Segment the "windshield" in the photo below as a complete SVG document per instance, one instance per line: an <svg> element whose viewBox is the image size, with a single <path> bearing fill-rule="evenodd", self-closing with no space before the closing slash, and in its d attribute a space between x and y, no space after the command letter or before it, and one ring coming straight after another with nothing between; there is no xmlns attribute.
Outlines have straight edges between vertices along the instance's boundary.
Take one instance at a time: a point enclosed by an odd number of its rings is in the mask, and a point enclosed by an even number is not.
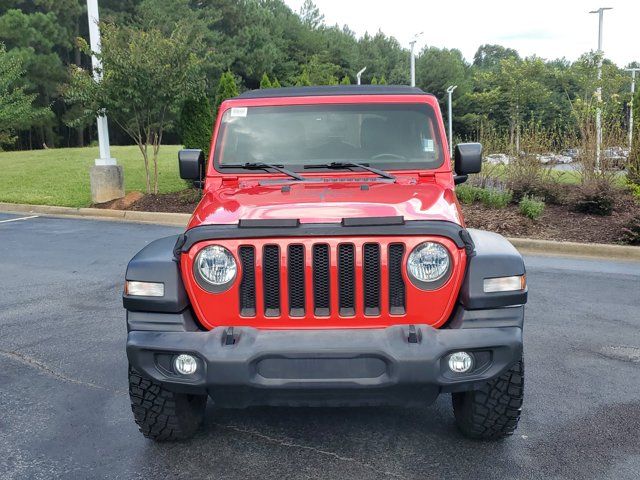
<svg viewBox="0 0 640 480"><path fill-rule="evenodd" d="M281 106L271 107L234 107L224 112L216 145L214 161L216 166L225 167L238 166L238 171L242 171L241 164L263 162L284 166L292 170L302 170L305 166L341 162L360 163L383 169L430 169L439 167L443 161L443 152L433 108L426 104L334 104L326 105Z"/></svg>

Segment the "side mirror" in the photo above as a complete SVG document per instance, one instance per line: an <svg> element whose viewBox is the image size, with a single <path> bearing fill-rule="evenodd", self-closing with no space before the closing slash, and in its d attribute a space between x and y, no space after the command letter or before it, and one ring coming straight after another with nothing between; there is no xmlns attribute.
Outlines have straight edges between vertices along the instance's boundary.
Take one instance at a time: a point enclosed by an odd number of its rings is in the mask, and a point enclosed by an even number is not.
<svg viewBox="0 0 640 480"><path fill-rule="evenodd" d="M465 182L467 179L469 174L478 173L480 172L482 163L482 145L479 143L463 143L456 145L454 153L454 167L456 175L454 177L455 184L459 184Z"/></svg>
<svg viewBox="0 0 640 480"><path fill-rule="evenodd" d="M203 150L195 149L183 149L178 152L179 168L180 178L187 180L192 180L195 182L201 182L204 177L204 168L205 162Z"/></svg>

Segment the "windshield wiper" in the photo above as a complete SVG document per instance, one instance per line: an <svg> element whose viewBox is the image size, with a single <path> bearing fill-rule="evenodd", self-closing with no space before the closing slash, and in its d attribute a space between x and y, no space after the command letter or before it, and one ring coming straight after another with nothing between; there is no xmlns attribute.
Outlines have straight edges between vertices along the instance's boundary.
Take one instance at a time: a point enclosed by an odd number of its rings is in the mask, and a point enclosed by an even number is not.
<svg viewBox="0 0 640 480"><path fill-rule="evenodd" d="M372 167L365 163L347 162L330 162L332 163L319 164L315 164L305 165L304 168L307 169L323 168L332 169L348 169L354 167L361 168L370 172L378 175L383 178L391 180L397 180L395 176L385 171Z"/></svg>
<svg viewBox="0 0 640 480"><path fill-rule="evenodd" d="M272 169L284 174L290 177L300 181L304 181L308 180L308 179L292 171L285 168L281 165L274 164L261 162L249 162L242 164L233 164L219 165L219 167L223 169L230 168L253 170L261 170Z"/></svg>

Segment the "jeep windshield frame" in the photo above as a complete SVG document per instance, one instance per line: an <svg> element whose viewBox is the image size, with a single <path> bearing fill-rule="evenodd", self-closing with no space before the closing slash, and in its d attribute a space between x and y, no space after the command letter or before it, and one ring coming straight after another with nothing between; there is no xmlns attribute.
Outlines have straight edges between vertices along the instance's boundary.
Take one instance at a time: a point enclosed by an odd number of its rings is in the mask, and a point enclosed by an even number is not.
<svg viewBox="0 0 640 480"><path fill-rule="evenodd" d="M219 120L212 157L213 170L218 173L273 175L273 172L258 173L241 167L248 163L269 163L279 165L293 172L309 173L309 168L322 173L338 173L329 165L341 163L363 164L382 171L438 170L448 158L441 129L441 121L432 105L425 102L342 102L338 103L317 103L238 106L232 105L223 112ZM352 176L354 171L343 169L339 171ZM309 167L325 164L327 168Z"/></svg>

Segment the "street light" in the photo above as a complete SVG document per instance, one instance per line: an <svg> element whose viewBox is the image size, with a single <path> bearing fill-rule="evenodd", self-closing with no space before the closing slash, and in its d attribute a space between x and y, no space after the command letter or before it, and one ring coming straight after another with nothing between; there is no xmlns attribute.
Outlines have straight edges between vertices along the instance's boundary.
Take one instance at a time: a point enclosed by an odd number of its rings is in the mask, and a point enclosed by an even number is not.
<svg viewBox="0 0 640 480"><path fill-rule="evenodd" d="M117 165L116 161L110 154L109 134L107 118L103 109L97 117L98 142L100 158L95 159L95 163L90 172L91 193L93 203L102 203L124 196L124 186L122 166ZM90 43L92 55L93 78L98 84L102 79L102 65L100 60L96 55L100 55L101 49L99 23L98 0L87 0L87 9Z"/></svg>
<svg viewBox="0 0 640 480"><path fill-rule="evenodd" d="M634 121L633 114L633 110L635 87L635 80L636 72L640 72L640 68L628 68L627 71L631 72L632 76L631 89L631 97L629 119L629 128L628 139L629 151L632 147L633 135L633 125Z"/></svg>
<svg viewBox="0 0 640 480"><path fill-rule="evenodd" d="M453 149L452 126L452 95L453 91L457 88L457 85L450 85L446 90L448 97L448 116L449 138L449 142L450 156L453 156Z"/></svg>
<svg viewBox="0 0 640 480"><path fill-rule="evenodd" d="M416 83L415 82L415 54L414 52L415 44L419 36L420 36L425 32L420 32L415 34L412 40L409 42L411 46L410 57L411 84L412 87L415 87Z"/></svg>
<svg viewBox="0 0 640 480"><path fill-rule="evenodd" d="M604 11L613 9L610 7L601 7L601 8L588 12L592 14L598 14L599 19L598 40L598 52L597 50L598 58L598 85L596 94L597 96L596 127L597 131L596 144L596 170L600 171L602 136L602 122L601 118L602 114L601 108L602 100L602 89L601 84L603 56L602 44L603 24L603 17Z"/></svg>
<svg viewBox="0 0 640 480"><path fill-rule="evenodd" d="M357 85L361 85L361 76L365 71L367 67L365 65L365 67L361 69L361 70L357 72L356 76L357 80Z"/></svg>

